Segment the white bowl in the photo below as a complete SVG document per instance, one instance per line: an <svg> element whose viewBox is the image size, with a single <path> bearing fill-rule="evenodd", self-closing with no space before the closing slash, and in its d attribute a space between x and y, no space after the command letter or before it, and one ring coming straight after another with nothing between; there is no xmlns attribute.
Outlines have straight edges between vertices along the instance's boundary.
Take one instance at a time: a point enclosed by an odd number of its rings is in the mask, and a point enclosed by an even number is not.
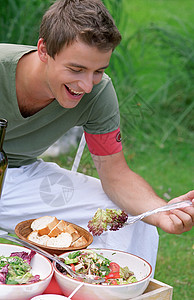
<svg viewBox="0 0 194 300"><path fill-rule="evenodd" d="M45 295L41 295L33 297L31 300L61 300L70 299L66 297L61 295L53 294L43 294Z"/></svg>
<svg viewBox="0 0 194 300"><path fill-rule="evenodd" d="M137 279L137 282L124 285L107 286L90 284L85 283L77 292L72 299L76 300L127 300L130 298L136 297L142 294L148 286L149 282L152 272L152 267L148 262L143 259L139 257L125 252L113 250L103 249L92 249L92 250L117 263L122 267L128 266L129 270L133 271L134 275ZM80 282L68 277L57 270L55 262L54 267L55 276L56 280L62 291L64 295L68 297L80 284ZM66 257L70 253L65 253L59 256L62 257Z"/></svg>
<svg viewBox="0 0 194 300"><path fill-rule="evenodd" d="M53 266L51 262L45 257L44 256L37 253L36 253L31 262L32 269L31 271L33 275L40 275L40 281L35 283L19 285L8 285L4 284L0 285L0 300L26 300L30 299L35 296L43 293L49 284L53 275ZM10 244L0 244L0 255L8 256L13 252L20 252L24 251L29 253L31 251L30 250L24 247L19 246Z"/></svg>

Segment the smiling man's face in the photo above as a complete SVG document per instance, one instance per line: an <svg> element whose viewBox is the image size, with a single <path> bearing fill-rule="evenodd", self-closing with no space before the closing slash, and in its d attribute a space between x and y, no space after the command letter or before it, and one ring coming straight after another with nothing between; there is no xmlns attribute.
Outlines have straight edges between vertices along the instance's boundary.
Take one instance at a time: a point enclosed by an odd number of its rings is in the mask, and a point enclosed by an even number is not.
<svg viewBox="0 0 194 300"><path fill-rule="evenodd" d="M76 106L80 101L85 93L90 93L94 85L98 84L101 80L105 69L108 67L112 51L113 50L105 51L101 51L94 47L89 46L83 42L77 41L72 44L63 48L58 55L57 53L54 59L47 54L47 58L45 62L45 80L47 92L50 98L56 98L60 105L66 108L72 108Z"/></svg>

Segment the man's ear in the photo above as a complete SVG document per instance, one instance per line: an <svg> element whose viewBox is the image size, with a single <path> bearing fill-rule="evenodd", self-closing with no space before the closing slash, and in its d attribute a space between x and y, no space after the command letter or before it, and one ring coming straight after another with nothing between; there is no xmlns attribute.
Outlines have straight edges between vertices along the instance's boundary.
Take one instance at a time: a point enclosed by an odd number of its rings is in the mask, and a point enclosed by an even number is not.
<svg viewBox="0 0 194 300"><path fill-rule="evenodd" d="M47 63L48 57L47 48L46 50L46 45L43 40L43 38L40 38L38 41L37 45L37 49L39 57L42 62Z"/></svg>

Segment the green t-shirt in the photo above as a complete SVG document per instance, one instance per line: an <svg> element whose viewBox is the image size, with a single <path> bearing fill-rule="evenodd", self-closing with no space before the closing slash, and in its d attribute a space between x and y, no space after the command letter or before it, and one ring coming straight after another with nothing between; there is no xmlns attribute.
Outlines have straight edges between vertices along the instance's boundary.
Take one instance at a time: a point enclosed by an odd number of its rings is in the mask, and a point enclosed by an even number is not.
<svg viewBox="0 0 194 300"><path fill-rule="evenodd" d="M30 117L24 118L21 114L18 105L16 94L16 84L15 82L16 68L18 61L23 55L32 51L36 51L36 47L23 45L4 44L0 44L0 118L4 118L8 120L8 125L3 148L8 157L9 167L17 167L29 164L35 161L43 152L66 132L71 128L75 126L82 126L87 133L94 134L101 134L111 132L117 129L120 121L118 103L116 94L110 78L105 73L99 84L94 86L92 92L84 95L79 104L74 108L64 108L55 100L44 108Z"/></svg>

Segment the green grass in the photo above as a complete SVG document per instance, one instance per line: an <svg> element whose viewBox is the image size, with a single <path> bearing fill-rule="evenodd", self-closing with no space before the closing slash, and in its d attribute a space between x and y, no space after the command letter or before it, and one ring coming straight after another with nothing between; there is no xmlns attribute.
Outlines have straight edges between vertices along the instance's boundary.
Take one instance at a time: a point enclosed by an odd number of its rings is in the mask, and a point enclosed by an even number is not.
<svg viewBox="0 0 194 300"><path fill-rule="evenodd" d="M108 72L112 78L118 95L121 115L121 125L125 156L129 166L147 180L161 197L172 198L185 193L194 187L193 167L194 125L194 91L193 87L194 67L194 41L193 37L194 27L193 23L194 7L193 0L103 0L113 15L123 36L123 40L120 46L114 51ZM191 300L194 294L193 277L194 262L193 255L193 230L179 236L168 234L159 229L160 241L155 278L174 287L174 300ZM38 36L38 25L44 11L52 1L48 0L9 0L1 1L0 20L0 41L13 43L36 44ZM90 155L86 147L78 171L93 176L98 176ZM70 170L77 149L73 149L70 153L58 157L54 159L49 157L45 160L54 161Z"/></svg>
<svg viewBox="0 0 194 300"><path fill-rule="evenodd" d="M194 11L194 6L192 0L184 1L179 0L175 1L162 1L148 0L126 1L124 0L111 2L106 0L110 9L116 16L118 26L123 36L123 41L113 54L112 60L108 71L112 78L118 94L121 114L121 127L126 139L130 139L131 128L143 129L145 139L155 142L163 144L170 138L172 134L176 134L178 138L193 143L194 118L193 110L194 106L193 98L194 96L193 81L194 71L194 47L193 32L194 28L192 18ZM189 134L185 129L189 129Z"/></svg>
<svg viewBox="0 0 194 300"><path fill-rule="evenodd" d="M156 267L155 278L160 281L172 286L173 288L173 299L178 300L189 300L193 299L194 291L193 277L194 261L193 255L194 249L194 243L193 239L194 231L192 228L192 231L179 235L171 235L159 230L160 241Z"/></svg>
<svg viewBox="0 0 194 300"><path fill-rule="evenodd" d="M172 140L168 140L162 148L155 143L148 143L137 135L129 145L124 146L124 153L129 166L135 171L145 178L152 186L158 194L160 196L167 200L185 193L192 189L194 185L193 168L192 163L194 159L193 150L193 144L178 140L173 136ZM193 281L194 255L194 230L180 235L174 235L168 234L159 229L160 242L155 273L155 278L160 281L173 286L173 299L178 300L191 300L193 296L194 290ZM83 154L78 171L93 176L98 177L97 173L87 147L86 147ZM75 155L75 149L67 155L61 155L56 158L46 157L44 160L53 161L66 168L71 169L72 165L72 159Z"/></svg>
<svg viewBox="0 0 194 300"><path fill-rule="evenodd" d="M6 43L10 43L27 44L36 45L38 40L39 24L41 20L42 16L44 12L52 1L53 0L32 0L28 1L24 0L7 0L5 1L1 0L0 21L1 32L0 35L0 41Z"/></svg>
<svg viewBox="0 0 194 300"><path fill-rule="evenodd" d="M193 144L187 142L183 140L177 140L175 136L166 142L164 146L160 146L156 143L147 142L142 136L137 134L137 136L133 138L131 142L124 146L124 153L129 166L147 180L158 194L160 196L167 200L185 193L192 189L194 185L193 167L192 163L194 159L193 150ZM194 259L193 255L194 247L194 230L180 235L174 235L168 234L159 229L160 241L155 274L155 278L160 281L173 286L173 299L178 300L191 300L193 295L193 275ZM86 147L83 154L78 171L93 176L98 177L97 173L87 147ZM73 163L72 159L75 155L75 149L67 155L61 155L56 158L46 157L45 160L56 162L63 167L71 169Z"/></svg>

